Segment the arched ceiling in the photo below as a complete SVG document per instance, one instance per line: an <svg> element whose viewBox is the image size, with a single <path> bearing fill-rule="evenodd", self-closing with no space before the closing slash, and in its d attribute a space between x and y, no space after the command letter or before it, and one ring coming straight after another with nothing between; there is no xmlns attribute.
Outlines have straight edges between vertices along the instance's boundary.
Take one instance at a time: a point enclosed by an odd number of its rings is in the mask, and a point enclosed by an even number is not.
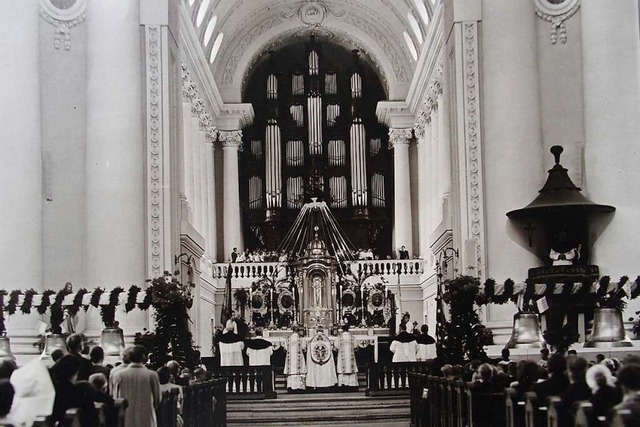
<svg viewBox="0 0 640 427"><path fill-rule="evenodd" d="M222 36L222 41L210 67L224 102L240 102L243 85L253 69L268 51L315 34L322 40L350 49L360 49L363 58L371 63L378 71L389 100L401 100L405 98L415 69L416 62L406 40L408 34L419 52L424 37L432 9L436 0L185 0L205 55L209 59L217 38ZM208 23L215 19L215 27L206 43L205 33ZM409 14L418 22L421 35L416 33L415 24L411 26Z"/></svg>

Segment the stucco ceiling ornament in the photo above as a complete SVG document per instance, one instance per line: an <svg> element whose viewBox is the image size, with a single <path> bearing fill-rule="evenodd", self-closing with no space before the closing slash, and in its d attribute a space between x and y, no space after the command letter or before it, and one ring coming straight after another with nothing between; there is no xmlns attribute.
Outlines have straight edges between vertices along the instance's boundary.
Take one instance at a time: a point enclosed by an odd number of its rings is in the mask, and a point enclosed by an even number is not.
<svg viewBox="0 0 640 427"><path fill-rule="evenodd" d="M71 29L84 21L86 17L86 0L39 0L40 10L40 14L46 22L55 27L54 32L54 48L59 50L62 46L68 52L71 48Z"/></svg>
<svg viewBox="0 0 640 427"><path fill-rule="evenodd" d="M345 11L332 9L326 2L315 0L307 0L300 5L280 14L280 17L285 20L290 20L297 16L303 24L313 27L320 27L327 17L330 14L337 18L341 18L345 15Z"/></svg>
<svg viewBox="0 0 640 427"><path fill-rule="evenodd" d="M534 0L535 7L537 16L551 23L551 30L550 39L552 45L556 45L559 37L561 44L567 44L567 36L565 22L569 19L577 12L581 5L581 0Z"/></svg>
<svg viewBox="0 0 640 427"><path fill-rule="evenodd" d="M388 148L391 149L395 148L398 145L409 144L411 138L413 134L413 128L390 128L389 131L389 143Z"/></svg>

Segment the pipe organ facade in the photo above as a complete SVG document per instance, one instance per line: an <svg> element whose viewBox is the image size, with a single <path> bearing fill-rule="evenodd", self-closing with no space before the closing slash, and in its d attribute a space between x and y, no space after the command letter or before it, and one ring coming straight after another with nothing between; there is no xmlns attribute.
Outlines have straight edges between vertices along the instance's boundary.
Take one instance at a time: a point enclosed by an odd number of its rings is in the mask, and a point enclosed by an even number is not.
<svg viewBox="0 0 640 427"><path fill-rule="evenodd" d="M245 131L246 144L252 148L240 154L241 204L247 207L242 214L246 247L258 248L280 240L295 218L302 205L313 197L326 201L356 247L375 249L382 257L391 253L391 225L393 152L387 150L388 128L378 122L375 113L376 102L387 97L376 73L357 51L349 52L343 48L325 43L320 44L312 37L309 42L291 45L270 53L268 59L256 66L245 87L243 101L253 104L256 116L252 126Z"/></svg>

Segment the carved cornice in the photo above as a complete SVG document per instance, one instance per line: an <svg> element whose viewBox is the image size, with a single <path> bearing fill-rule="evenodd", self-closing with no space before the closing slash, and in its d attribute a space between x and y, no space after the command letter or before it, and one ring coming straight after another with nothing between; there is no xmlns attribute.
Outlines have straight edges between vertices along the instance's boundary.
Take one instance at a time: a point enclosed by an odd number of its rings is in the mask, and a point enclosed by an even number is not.
<svg viewBox="0 0 640 427"><path fill-rule="evenodd" d="M443 90L444 64L441 58L435 71L432 76L429 84L429 88L425 95L419 111L417 115L417 119L414 125L414 129L416 130L416 135L420 135L424 136L425 132L425 127L430 125L431 119L431 112L438 110L438 99L442 96Z"/></svg>
<svg viewBox="0 0 640 427"><path fill-rule="evenodd" d="M409 128L413 126L414 120L414 115L410 112L406 103L402 101L379 101L376 107L376 115L379 122L390 128Z"/></svg>
<svg viewBox="0 0 640 427"><path fill-rule="evenodd" d="M59 49L62 47L68 52L71 48L71 29L84 21L86 17L86 0L69 0L58 5L51 0L39 0L40 10L40 14L45 21L55 27L53 44L55 49Z"/></svg>
<svg viewBox="0 0 640 427"><path fill-rule="evenodd" d="M565 22L573 16L577 12L581 5L581 0L566 0L558 4L552 3L548 0L534 0L536 15L547 22L551 23L551 27L550 40L552 45L556 45L559 37L561 45L567 43L567 36Z"/></svg>
<svg viewBox="0 0 640 427"><path fill-rule="evenodd" d="M409 145L413 133L411 128L405 128L401 129L393 128L389 130L389 149L394 149L398 145Z"/></svg>
<svg viewBox="0 0 640 427"><path fill-rule="evenodd" d="M465 90L463 91L465 136L464 140L466 153L466 171L467 191L470 226L470 235L476 242L477 275L481 278L483 274L485 256L484 229L482 159L482 150L480 126L480 106L478 50L478 22L464 22L463 27L463 79Z"/></svg>
<svg viewBox="0 0 640 427"><path fill-rule="evenodd" d="M233 131L220 131L218 134L218 140L220 141L223 148L237 148L240 152L243 146L242 139L242 130L235 130Z"/></svg>

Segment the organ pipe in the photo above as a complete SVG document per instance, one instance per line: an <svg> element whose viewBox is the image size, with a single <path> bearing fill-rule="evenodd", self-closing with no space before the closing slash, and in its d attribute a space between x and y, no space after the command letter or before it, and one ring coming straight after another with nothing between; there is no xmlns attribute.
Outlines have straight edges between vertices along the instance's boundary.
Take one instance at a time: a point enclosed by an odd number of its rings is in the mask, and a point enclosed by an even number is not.
<svg viewBox="0 0 640 427"><path fill-rule="evenodd" d="M287 166L302 166L304 159L304 151L303 144L301 140L296 140L292 141L288 141L286 148L286 162Z"/></svg>
<svg viewBox="0 0 640 427"><path fill-rule="evenodd" d="M292 74L292 94L295 95L303 95L304 93L304 77L302 73Z"/></svg>
<svg viewBox="0 0 640 427"><path fill-rule="evenodd" d="M351 177L352 189L352 206L367 206L367 193L365 137L365 130L363 125L361 119L355 119L350 130Z"/></svg>
<svg viewBox="0 0 640 427"><path fill-rule="evenodd" d="M308 97L308 129L309 149L310 155L318 155L322 154L322 109L322 102L320 97L312 95Z"/></svg>
<svg viewBox="0 0 640 427"><path fill-rule="evenodd" d="M337 94L337 77L335 73L329 73L325 75L325 94L329 95L333 95Z"/></svg>
<svg viewBox="0 0 640 427"><path fill-rule="evenodd" d="M267 126L265 134L266 148L266 186L267 208L278 208L282 206L281 201L281 155L280 128L273 120Z"/></svg>
<svg viewBox="0 0 640 427"><path fill-rule="evenodd" d="M354 73L351 77L351 88L352 98L361 98L362 94L362 83L360 75L358 73Z"/></svg>
<svg viewBox="0 0 640 427"><path fill-rule="evenodd" d="M272 74L270 74L267 79L267 99L277 99L278 84L276 76Z"/></svg>
<svg viewBox="0 0 640 427"><path fill-rule="evenodd" d="M316 51L312 50L309 55L308 61L309 63L309 74L312 75L318 75L319 67L319 57Z"/></svg>
<svg viewBox="0 0 640 427"><path fill-rule="evenodd" d="M328 146L328 158L330 166L343 166L345 163L345 156L346 154L344 141L340 140L330 140Z"/></svg>

